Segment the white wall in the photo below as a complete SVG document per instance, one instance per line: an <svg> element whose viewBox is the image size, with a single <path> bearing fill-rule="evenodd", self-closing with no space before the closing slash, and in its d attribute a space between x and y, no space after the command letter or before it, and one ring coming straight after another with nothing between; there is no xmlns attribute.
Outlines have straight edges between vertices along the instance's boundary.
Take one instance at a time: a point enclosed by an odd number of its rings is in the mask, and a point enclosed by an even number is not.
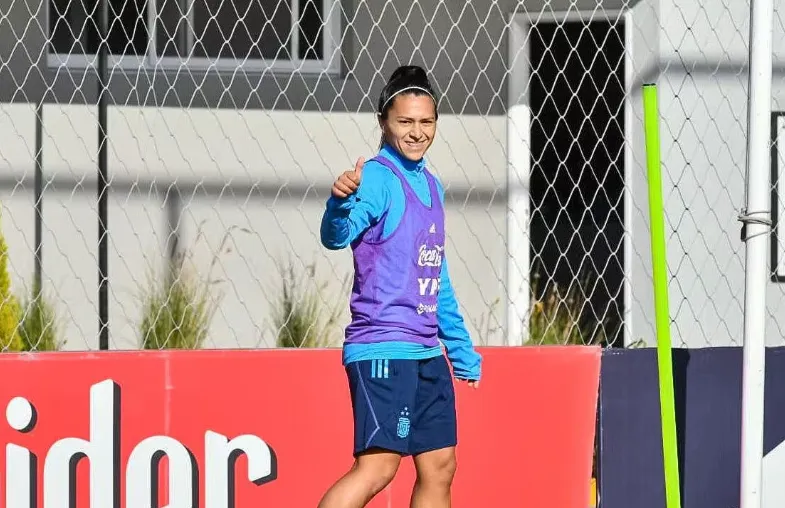
<svg viewBox="0 0 785 508"><path fill-rule="evenodd" d="M275 343L268 310L277 293L274 259L289 256L305 265L316 262L323 280L339 280L352 272L350 252L328 252L319 243L319 226L327 191L335 175L352 165L357 156L372 157L379 143L373 114L301 113L128 107L109 109L109 172L113 190L109 199L110 342L113 349L138 347L139 292L151 268L161 265L168 228L163 192L172 181L189 190L182 195L183 244L194 245L195 264L206 273L224 235L231 231L231 251L221 253L211 276L225 281L217 286L223 297L211 329L208 347L269 347ZM451 275L474 340L500 340L501 332L487 337L480 322L499 297L498 312L504 308L504 206L505 136L503 116L441 116L439 135L430 153L431 165L446 186ZM45 170L43 274L45 288L58 300L70 349L96 349L98 341L97 270L96 153L97 139L94 107L50 105L44 110L44 166ZM0 137L6 141L0 151L0 176L23 183L0 187L4 231L9 244L14 286L19 292L32 281L34 237L33 181L34 167L34 110L28 105L4 105L0 110ZM204 238L194 244L200 223ZM330 291L337 291L340 285L333 281Z"/></svg>

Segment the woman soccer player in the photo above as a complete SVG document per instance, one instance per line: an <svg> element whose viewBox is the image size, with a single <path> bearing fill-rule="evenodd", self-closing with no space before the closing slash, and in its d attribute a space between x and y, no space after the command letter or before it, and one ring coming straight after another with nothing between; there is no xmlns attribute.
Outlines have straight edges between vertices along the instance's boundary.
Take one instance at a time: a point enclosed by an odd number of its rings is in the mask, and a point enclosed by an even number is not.
<svg viewBox="0 0 785 508"><path fill-rule="evenodd" d="M451 486L456 467L455 447L457 443L455 399L451 372L441 347L443 343L455 377L477 388L481 371L481 357L473 347L451 287L445 255L443 187L426 168L423 157L435 139L438 101L424 70L416 66L401 66L393 73L379 97L377 115L383 134L379 154L365 164L362 158L334 182L321 225L322 242L327 249L340 249L351 245L354 259L355 277L350 302L351 322L347 328L342 358L349 380L354 420L354 465L323 497L318 508L362 508L393 479L402 457L412 455L418 476L411 497L411 508L449 508Z"/></svg>

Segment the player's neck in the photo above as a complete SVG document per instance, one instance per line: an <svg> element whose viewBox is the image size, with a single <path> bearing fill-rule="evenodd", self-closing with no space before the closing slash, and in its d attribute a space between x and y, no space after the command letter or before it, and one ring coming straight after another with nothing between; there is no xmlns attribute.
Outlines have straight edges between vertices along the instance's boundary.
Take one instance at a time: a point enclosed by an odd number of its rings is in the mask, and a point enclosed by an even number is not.
<svg viewBox="0 0 785 508"><path fill-rule="evenodd" d="M406 158L397 151L393 146L386 142L384 142L380 150L380 154L395 163L397 167L406 171L417 172L422 170L425 164L425 160L421 159L418 161L413 161Z"/></svg>

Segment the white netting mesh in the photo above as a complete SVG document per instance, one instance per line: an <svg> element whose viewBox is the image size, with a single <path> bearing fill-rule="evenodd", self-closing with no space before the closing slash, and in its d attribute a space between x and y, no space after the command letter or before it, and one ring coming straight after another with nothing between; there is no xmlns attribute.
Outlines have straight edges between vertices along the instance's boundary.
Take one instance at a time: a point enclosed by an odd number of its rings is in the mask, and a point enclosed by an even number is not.
<svg viewBox="0 0 785 508"><path fill-rule="evenodd" d="M347 321L346 297L352 262L348 252L327 252L319 243L319 222L332 180L358 158L374 154L379 134L373 110L380 89L396 65L414 63L426 67L443 99L437 139L428 159L446 187L451 276L469 329L477 343L654 343L645 160L640 85L659 83L673 342L693 346L741 344L744 253L736 217L744 202L748 4L740 0L711 4L691 0L574 2L330 0L108 0L108 252L110 348L138 348L144 334L153 347L255 347L336 344ZM19 328L34 348L48 348L41 340L67 339L66 349L98 348L98 298L96 53L101 42L98 0L13 0L0 6L0 195L10 283L0 315L1 339L9 345ZM49 308L21 303L13 310L8 294L23 299L36 295L36 202L42 205L40 275L44 298L58 318L55 336L40 331L50 321ZM782 343L784 290L771 283L769 342ZM774 107L785 107L780 50L775 49ZM774 48L785 47L782 13L776 12ZM41 189L36 186L36 160L41 166ZM177 270L167 277L167 258ZM772 242L780 253L785 240Z"/></svg>

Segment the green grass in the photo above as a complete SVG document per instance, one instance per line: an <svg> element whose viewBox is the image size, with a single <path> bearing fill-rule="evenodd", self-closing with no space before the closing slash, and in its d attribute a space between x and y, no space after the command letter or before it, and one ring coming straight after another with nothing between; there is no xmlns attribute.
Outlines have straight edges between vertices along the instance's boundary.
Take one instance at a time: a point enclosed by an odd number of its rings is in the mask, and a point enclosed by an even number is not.
<svg viewBox="0 0 785 508"><path fill-rule="evenodd" d="M314 264L307 265L300 274L291 260L286 263L276 262L279 279L277 284L276 299L273 303L271 313L272 322L276 330L276 343L277 347L300 348L334 347L339 343L341 330L339 322L341 311L346 304L345 300L327 294L328 282L318 282ZM342 285L342 294L346 291L349 278L345 278Z"/></svg>

